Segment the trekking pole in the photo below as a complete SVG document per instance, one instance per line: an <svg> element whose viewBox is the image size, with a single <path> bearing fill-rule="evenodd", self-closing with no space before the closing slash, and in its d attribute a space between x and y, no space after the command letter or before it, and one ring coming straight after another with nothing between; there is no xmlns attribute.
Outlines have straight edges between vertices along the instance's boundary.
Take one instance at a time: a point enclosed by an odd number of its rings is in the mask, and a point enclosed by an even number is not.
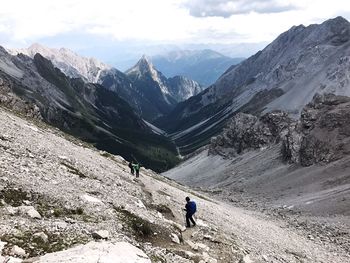
<svg viewBox="0 0 350 263"><path fill-rule="evenodd" d="M184 223L187 229L187 225L186 216L187 211L185 211L183 210Z"/></svg>

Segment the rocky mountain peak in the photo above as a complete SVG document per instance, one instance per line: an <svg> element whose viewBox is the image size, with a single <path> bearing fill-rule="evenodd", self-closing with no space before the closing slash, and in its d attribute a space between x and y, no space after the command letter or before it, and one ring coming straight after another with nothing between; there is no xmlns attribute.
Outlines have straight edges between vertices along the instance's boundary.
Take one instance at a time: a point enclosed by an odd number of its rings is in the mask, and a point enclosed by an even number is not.
<svg viewBox="0 0 350 263"><path fill-rule="evenodd" d="M126 74L131 75L135 75L138 77L140 77L148 74L155 75L157 74L156 70L153 65L147 57L146 55L143 55L137 63L133 67L126 71Z"/></svg>
<svg viewBox="0 0 350 263"><path fill-rule="evenodd" d="M35 62L42 63L44 63L46 65L51 69L51 68L53 69L54 68L52 62L44 57L44 56L39 53L36 53L33 58Z"/></svg>
<svg viewBox="0 0 350 263"><path fill-rule="evenodd" d="M178 102L183 101L199 93L203 90L204 90L204 87L202 86L197 82L184 76L176 76L168 79L168 83L170 88L169 90L173 96Z"/></svg>
<svg viewBox="0 0 350 263"><path fill-rule="evenodd" d="M311 34L314 40L318 44L330 44L336 46L342 45L344 43L350 41L350 23L344 18L340 16L333 19L330 19L317 26L309 26L313 28L313 32Z"/></svg>
<svg viewBox="0 0 350 263"><path fill-rule="evenodd" d="M4 47L0 46L0 53L8 54L6 53L8 53L6 49Z"/></svg>
<svg viewBox="0 0 350 263"><path fill-rule="evenodd" d="M304 25L294 26L287 31L281 34L269 45L260 54L277 58L281 56L285 56L278 60L280 60L287 56L289 57L289 52L294 52L293 56L301 52L306 52L313 47L321 45L327 45L338 46L350 40L350 23L343 17L340 16L335 18L327 20L321 24L313 24L306 27Z"/></svg>
<svg viewBox="0 0 350 263"><path fill-rule="evenodd" d="M47 48L42 45L38 43L34 43L28 47L28 50L39 50L41 49L46 50Z"/></svg>
<svg viewBox="0 0 350 263"><path fill-rule="evenodd" d="M337 16L337 17L330 19L326 20L322 25L329 26L335 26L339 28L340 27L348 27L350 26L350 22L343 17L341 16Z"/></svg>
<svg viewBox="0 0 350 263"><path fill-rule="evenodd" d="M85 80L83 81L96 83L102 70L105 70L110 68L109 66L95 59L81 56L69 49L65 48L61 48L59 49L46 47L38 43L35 43L26 49L18 49L10 50L10 54L16 55L22 53L31 57L34 58L35 54L39 53L46 58L52 61L55 67L59 68L64 74L70 77L77 78L81 78Z"/></svg>

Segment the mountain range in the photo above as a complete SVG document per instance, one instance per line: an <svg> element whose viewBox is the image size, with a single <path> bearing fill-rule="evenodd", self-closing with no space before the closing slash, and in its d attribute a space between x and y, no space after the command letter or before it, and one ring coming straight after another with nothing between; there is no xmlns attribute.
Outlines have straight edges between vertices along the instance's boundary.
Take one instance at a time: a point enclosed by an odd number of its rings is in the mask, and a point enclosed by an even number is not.
<svg viewBox="0 0 350 263"><path fill-rule="evenodd" d="M93 59L84 58L66 49L50 49L34 45L28 50L8 52L0 46L0 262L65 262L85 263L101 261L178 263L321 262L343 263L349 260L350 214L350 23L341 16L318 25L296 26L283 33L265 48L237 65L232 65L207 89L184 76L166 77L145 55L125 73ZM197 204L196 225L184 227L184 211L186 195ZM139 178L132 177L128 165L129 160L139 161L144 167ZM150 169L167 172L158 175Z"/></svg>
<svg viewBox="0 0 350 263"><path fill-rule="evenodd" d="M332 93L342 95L350 95L349 85L350 81L349 69L350 65L350 23L342 17L337 17L326 21L320 25L314 24L306 27L302 25L293 27L279 36L265 48L236 66L232 66L211 86L197 95L190 98L186 101L178 104L168 116L159 119L154 123L167 132L176 143L183 154L187 154L208 143L211 137L221 131L228 119L238 112L252 113L256 115L278 109L283 110L298 118L302 109L313 97L317 93Z"/></svg>
<svg viewBox="0 0 350 263"><path fill-rule="evenodd" d="M10 53L14 55L21 53L33 57L38 53L48 59L67 76L74 78L81 78L86 82L97 83L112 91L117 93L120 97L127 101L140 116L146 120L151 121L168 113L179 102L187 99L192 96L197 94L204 89L198 83L183 76L177 76L167 79L161 72L157 70L145 55L134 66L124 73L93 58L88 58L80 56L72 51L64 48L57 49L45 47L37 43L26 49L17 49L9 50Z"/></svg>
<svg viewBox="0 0 350 263"><path fill-rule="evenodd" d="M215 51L208 49L202 50L179 50L173 51L160 55L153 56L151 59L153 64L166 76L171 77L178 75L184 76L196 81L206 87L212 84L230 67L244 60L244 58L232 58L221 54Z"/></svg>
<svg viewBox="0 0 350 263"><path fill-rule="evenodd" d="M177 163L175 146L166 138L162 135L155 133L145 121L133 110L129 104L116 93L105 88L99 84L85 82L80 78L71 78L66 76L47 59L38 53L31 58L23 54L12 56L5 49L0 48L1 103L7 107L25 114L38 116L48 123L61 129L66 132L93 144L98 148L114 153L120 154L129 160L136 159L143 163L146 167L151 167L157 170L162 170Z"/></svg>
<svg viewBox="0 0 350 263"><path fill-rule="evenodd" d="M81 57L72 52L65 49L49 49L36 44L30 47L25 53L31 56L38 51L46 54L42 56L52 59L54 65L73 78L80 77L85 85L97 87L99 85L127 102L135 113L148 128L159 134L167 134L168 138L176 144L181 154L188 154L205 145L209 142L211 137L219 133L230 118L239 112L249 113L258 115L275 110L283 110L297 118L300 114L301 110L312 98L317 93L333 93L341 95L350 95L348 87L350 80L348 72L349 65L350 33L350 23L340 16L326 21L319 25L301 26L294 26L289 30L283 33L265 48L237 65L231 65L212 86L205 89L194 81L182 76L168 78L154 66L150 59L144 56L131 68L124 73L116 69L95 60ZM168 56L169 61L183 61L184 57L192 57L196 61L201 61L201 52L196 57L193 52L184 54L180 52ZM27 60L24 55L18 55L17 59ZM213 60L221 56L207 51L212 54ZM15 68L9 70L14 74L19 74ZM94 84L89 84L92 79Z"/></svg>
<svg viewBox="0 0 350 263"><path fill-rule="evenodd" d="M16 55L21 53L33 58L37 53L48 59L52 62L54 66L58 68L66 75L73 78L82 78L85 82L97 83L99 78L101 71L110 69L111 67L101 62L94 58L89 58L80 56L69 49L63 48L58 49L46 47L37 43L35 43L27 48L19 49L8 49L8 52L12 54L12 55Z"/></svg>

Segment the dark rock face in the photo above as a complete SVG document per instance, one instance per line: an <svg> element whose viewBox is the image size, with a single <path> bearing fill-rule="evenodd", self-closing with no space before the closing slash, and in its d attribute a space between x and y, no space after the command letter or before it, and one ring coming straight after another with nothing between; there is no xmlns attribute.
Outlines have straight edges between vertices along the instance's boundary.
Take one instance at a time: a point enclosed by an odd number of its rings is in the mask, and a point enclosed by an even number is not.
<svg viewBox="0 0 350 263"><path fill-rule="evenodd" d="M25 116L33 119L37 119L41 120L43 119L39 108L33 103L24 100L12 92L11 85L11 83L7 80L5 76L2 76L1 71L0 74L0 105L2 105L7 108L14 111L15 112L19 112L23 114ZM2 79L1 76L3 77Z"/></svg>
<svg viewBox="0 0 350 263"><path fill-rule="evenodd" d="M327 163L341 158L345 155L350 153L350 97L338 96L331 94L316 95L311 103L306 106L302 112L301 117L299 122L290 127L288 134L284 138L285 159L290 161L299 163L304 166L308 166L317 163Z"/></svg>
<svg viewBox="0 0 350 263"><path fill-rule="evenodd" d="M280 111L276 112L268 113L259 118L252 115L240 113L233 117L229 124L222 134L211 139L209 154L219 154L227 157L234 156L248 150L259 149L277 143L281 143L281 156L285 161L293 163L298 163L304 166L308 166L318 163L328 163L337 160L350 153L350 97L338 96L331 94L319 95L317 94L309 104L303 110L299 121L292 120L286 113Z"/></svg>
<svg viewBox="0 0 350 263"><path fill-rule="evenodd" d="M159 71L153 65L144 55L135 66L126 71L126 75L133 85L129 86L134 88L137 94L138 95L132 97L136 100L137 109L139 109L138 113L145 119L151 122L162 116L169 114L173 109L177 103L199 93L203 88L196 82L187 78L178 76L168 79Z"/></svg>
<svg viewBox="0 0 350 263"><path fill-rule="evenodd" d="M248 150L257 149L280 141L282 136L287 133L289 126L292 122L292 119L285 113L277 110L276 112L268 113L260 118L249 114L239 113L232 118L227 127L221 135L212 138L209 150L209 153L214 154L214 153L224 155L234 156Z"/></svg>

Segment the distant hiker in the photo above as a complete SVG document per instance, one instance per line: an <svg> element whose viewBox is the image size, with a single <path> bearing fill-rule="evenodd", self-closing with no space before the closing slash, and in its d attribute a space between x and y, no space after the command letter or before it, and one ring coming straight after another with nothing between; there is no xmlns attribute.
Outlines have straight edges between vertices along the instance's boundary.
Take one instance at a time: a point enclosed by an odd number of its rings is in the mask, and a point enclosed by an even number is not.
<svg viewBox="0 0 350 263"><path fill-rule="evenodd" d="M139 163L134 164L132 165L134 170L135 170L136 174L136 178L140 177L139 176L139 173L141 166Z"/></svg>
<svg viewBox="0 0 350 263"><path fill-rule="evenodd" d="M130 169L131 174L134 175L134 171L133 162L132 160L131 163L130 161L128 166Z"/></svg>
<svg viewBox="0 0 350 263"><path fill-rule="evenodd" d="M186 216L186 227L190 228L190 220L192 223L194 227L196 224L192 216L196 213L196 204L193 200L192 202L189 197L186 197L186 202L187 202L185 206Z"/></svg>

